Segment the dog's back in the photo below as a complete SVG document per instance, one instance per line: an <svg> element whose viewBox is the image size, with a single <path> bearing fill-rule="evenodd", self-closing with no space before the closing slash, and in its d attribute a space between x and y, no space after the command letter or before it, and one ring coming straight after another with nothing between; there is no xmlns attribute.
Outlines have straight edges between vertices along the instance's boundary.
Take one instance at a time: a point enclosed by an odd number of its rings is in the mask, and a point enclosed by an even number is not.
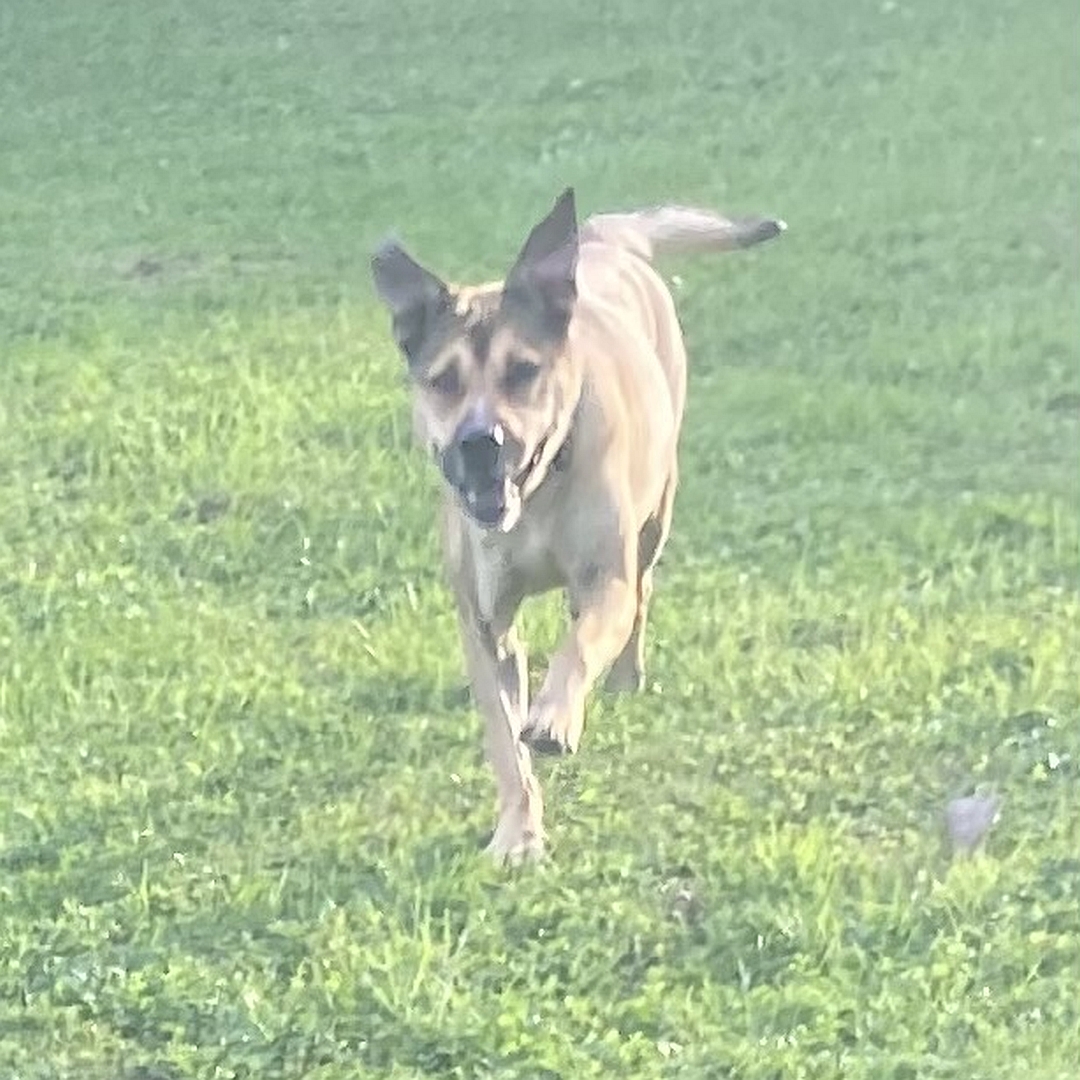
<svg viewBox="0 0 1080 1080"><path fill-rule="evenodd" d="M778 235L787 228L782 220L762 217L728 218L711 211L674 205L667 205L634 211L595 214L582 223L579 236L578 290L584 320L607 308L624 331L633 333L637 341L648 341L661 365L668 388L676 428L681 421L685 394L685 354L679 322L669 290L652 265L654 259L667 255L731 251L755 245ZM638 392L655 390L648 379L635 382ZM631 358L621 348L614 353L628 363ZM655 397L643 404L654 409L657 403Z"/></svg>

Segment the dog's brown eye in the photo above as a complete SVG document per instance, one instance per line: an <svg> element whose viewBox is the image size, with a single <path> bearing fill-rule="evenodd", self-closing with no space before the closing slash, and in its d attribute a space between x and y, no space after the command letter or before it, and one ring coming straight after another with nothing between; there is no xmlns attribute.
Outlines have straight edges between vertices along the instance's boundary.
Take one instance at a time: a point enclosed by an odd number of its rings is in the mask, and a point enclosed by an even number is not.
<svg viewBox="0 0 1080 1080"><path fill-rule="evenodd" d="M460 377L456 365L451 365L444 368L437 374L429 380L429 386L438 393L448 396L458 395L461 389Z"/></svg>
<svg viewBox="0 0 1080 1080"><path fill-rule="evenodd" d="M514 359L508 364L505 375L505 385L509 391L521 391L531 385L536 379L540 372L540 365L532 361L520 359Z"/></svg>

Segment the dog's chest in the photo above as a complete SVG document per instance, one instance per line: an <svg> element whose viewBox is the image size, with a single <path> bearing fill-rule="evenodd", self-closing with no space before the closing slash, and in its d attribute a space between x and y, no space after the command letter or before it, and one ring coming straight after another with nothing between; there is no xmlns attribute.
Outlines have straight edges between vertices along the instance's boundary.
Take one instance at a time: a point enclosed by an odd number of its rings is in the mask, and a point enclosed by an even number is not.
<svg viewBox="0 0 1080 1080"><path fill-rule="evenodd" d="M476 531L471 532L476 578L477 597L482 617L489 619L493 617L500 600L512 591L528 595L546 591L560 584L560 573L555 559L550 531L533 526L526 518L508 535Z"/></svg>

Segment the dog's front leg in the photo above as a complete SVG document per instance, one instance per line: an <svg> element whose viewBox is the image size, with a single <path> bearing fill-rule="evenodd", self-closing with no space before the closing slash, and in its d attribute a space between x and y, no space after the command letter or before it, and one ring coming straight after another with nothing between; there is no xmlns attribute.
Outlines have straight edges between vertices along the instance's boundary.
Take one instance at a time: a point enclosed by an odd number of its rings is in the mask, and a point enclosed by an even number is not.
<svg viewBox="0 0 1080 1080"><path fill-rule="evenodd" d="M459 615L467 666L475 700L484 722L486 755L496 777L498 821L487 851L498 862L517 863L539 857L543 852L543 807L541 791L532 769L530 753L520 738L527 701L527 686L525 657L512 625L512 612L506 613L496 622L486 622L477 617L476 608L464 597L459 597Z"/></svg>
<svg viewBox="0 0 1080 1080"><path fill-rule="evenodd" d="M586 698L596 680L623 650L632 632L637 608L636 555L628 551L606 565L590 564L572 578L568 589L573 623L566 638L552 659L542 687L530 711L524 737L540 753L572 753L576 750L583 729Z"/></svg>

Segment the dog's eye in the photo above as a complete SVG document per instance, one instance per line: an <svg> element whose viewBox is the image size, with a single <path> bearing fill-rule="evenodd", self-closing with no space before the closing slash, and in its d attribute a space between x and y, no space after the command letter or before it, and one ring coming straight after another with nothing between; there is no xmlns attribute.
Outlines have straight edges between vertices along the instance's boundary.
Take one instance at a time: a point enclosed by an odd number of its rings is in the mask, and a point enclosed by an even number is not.
<svg viewBox="0 0 1080 1080"><path fill-rule="evenodd" d="M457 365L448 365L437 374L428 380L428 385L436 392L446 396L453 396L459 394L462 387Z"/></svg>
<svg viewBox="0 0 1080 1080"><path fill-rule="evenodd" d="M510 361L506 369L504 380L508 391L520 391L525 389L535 381L540 372L540 365L532 361L521 359L515 359Z"/></svg>

